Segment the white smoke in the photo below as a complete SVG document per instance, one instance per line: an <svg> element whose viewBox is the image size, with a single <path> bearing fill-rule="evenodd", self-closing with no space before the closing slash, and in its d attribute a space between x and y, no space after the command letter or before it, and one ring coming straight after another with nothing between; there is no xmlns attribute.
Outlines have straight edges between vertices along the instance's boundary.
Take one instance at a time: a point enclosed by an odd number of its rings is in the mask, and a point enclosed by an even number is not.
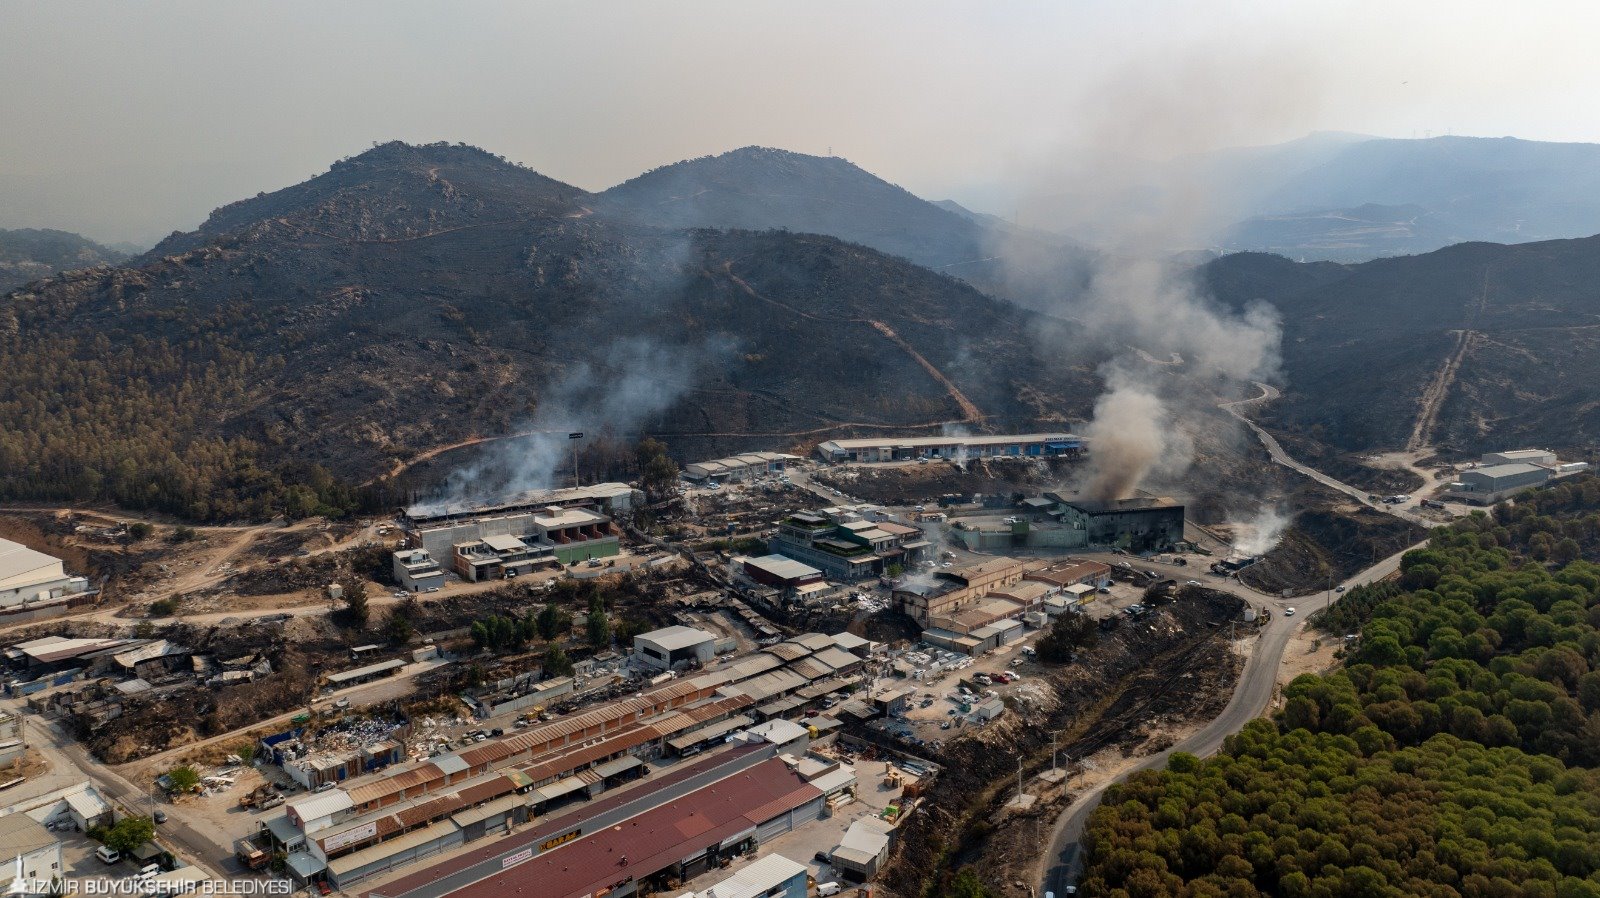
<svg viewBox="0 0 1600 898"><path fill-rule="evenodd" d="M526 437L493 444L470 464L451 471L438 495L419 506L422 512L464 502L477 502L519 492L557 487L557 471L570 471L572 444L568 434L581 431L587 439L603 435L630 438L678 401L693 385L700 370L721 366L733 352L733 344L725 339L713 339L691 346L668 346L635 336L618 340L593 359L576 363L546 391L533 418L518 430L533 431Z"/></svg>
<svg viewBox="0 0 1600 898"><path fill-rule="evenodd" d="M1233 524L1234 548L1238 553L1249 556L1263 555L1275 548L1290 525L1291 519L1282 509L1272 506L1263 506L1255 515Z"/></svg>
<svg viewBox="0 0 1600 898"><path fill-rule="evenodd" d="M1281 52L1199 46L1139 59L1102 82L1086 86L1081 101L1062 116L1067 132L1052 158L1038 161L1030 219L1096 243L1097 251L1088 257L1086 286L1056 303L1051 311L1063 323L1045 338L1064 361L1096 364L1105 384L1088 427L1090 464L1085 494L1100 501L1128 497L1151 475L1179 475L1190 465L1197 432L1220 426L1213 412L1218 397L1236 397L1245 381L1278 379L1281 332L1276 311L1263 302L1241 310L1222 307L1198 284L1194 251L1208 246L1232 213L1212 192L1200 153L1260 138L1263 124L1278 132L1313 114L1315 91L1305 68ZM1027 254L1008 258L1017 282L1041 281Z"/></svg>

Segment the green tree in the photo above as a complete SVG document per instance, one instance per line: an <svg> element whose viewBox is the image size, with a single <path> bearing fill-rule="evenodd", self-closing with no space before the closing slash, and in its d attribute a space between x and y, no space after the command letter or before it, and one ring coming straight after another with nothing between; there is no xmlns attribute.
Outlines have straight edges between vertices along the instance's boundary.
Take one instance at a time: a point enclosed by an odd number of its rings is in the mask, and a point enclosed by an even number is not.
<svg viewBox="0 0 1600 898"><path fill-rule="evenodd" d="M546 677L572 676L574 668L572 662L559 644L551 643L546 649L543 660L543 669Z"/></svg>
<svg viewBox="0 0 1600 898"><path fill-rule="evenodd" d="M586 619L586 635L588 643L593 647L597 649L608 645L610 637L610 624L603 600L598 594L590 598L588 613Z"/></svg>
<svg viewBox="0 0 1600 898"><path fill-rule="evenodd" d="M180 765L169 770L166 774L172 791L183 793L191 791L200 784L200 777L198 773L193 767L186 765Z"/></svg>
<svg viewBox="0 0 1600 898"><path fill-rule="evenodd" d="M151 818L143 816L125 817L105 830L102 841L106 846L123 854L129 854L150 840L155 835L155 827Z"/></svg>
<svg viewBox="0 0 1600 898"><path fill-rule="evenodd" d="M405 645L410 641L416 630L411 620L401 609L397 608L389 613L385 618L384 631L387 639L394 645Z"/></svg>
<svg viewBox="0 0 1600 898"><path fill-rule="evenodd" d="M366 581L355 579L342 584L342 594L345 605L343 611L346 624L356 629L363 629L368 625L370 612Z"/></svg>
<svg viewBox="0 0 1600 898"><path fill-rule="evenodd" d="M154 529L150 523L139 521L129 525L128 530L130 537L138 542L149 538Z"/></svg>
<svg viewBox="0 0 1600 898"><path fill-rule="evenodd" d="M538 635L545 640L554 640L566 632L570 628L571 619L569 614L552 602L545 605L537 615L536 622Z"/></svg>

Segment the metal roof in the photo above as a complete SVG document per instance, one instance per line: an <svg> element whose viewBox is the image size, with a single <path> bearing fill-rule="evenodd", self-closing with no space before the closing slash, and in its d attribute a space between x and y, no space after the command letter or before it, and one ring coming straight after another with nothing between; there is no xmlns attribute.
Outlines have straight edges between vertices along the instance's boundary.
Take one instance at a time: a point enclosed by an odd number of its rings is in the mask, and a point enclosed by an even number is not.
<svg viewBox="0 0 1600 898"><path fill-rule="evenodd" d="M782 579L800 579L813 576L822 576L820 570L795 560L775 554L745 559L745 565L757 568Z"/></svg>
<svg viewBox="0 0 1600 898"><path fill-rule="evenodd" d="M768 895L778 886L805 875L808 870L805 866L779 854L768 854L757 859L724 880L697 894L694 898L763 898Z"/></svg>
<svg viewBox="0 0 1600 898"><path fill-rule="evenodd" d="M0 582L34 575L42 578L57 576L62 568L61 560L12 541L0 538Z"/></svg>
<svg viewBox="0 0 1600 898"><path fill-rule="evenodd" d="M716 636L706 631L681 625L674 625L635 636L635 640L646 640L668 651L674 651L691 647L709 641L715 642Z"/></svg>
<svg viewBox="0 0 1600 898"><path fill-rule="evenodd" d="M555 799L579 790L585 788L587 784L577 776L570 776L534 790L532 794L537 801L546 801Z"/></svg>
<svg viewBox="0 0 1600 898"><path fill-rule="evenodd" d="M355 807L350 795L338 788L321 793L316 793L296 799L287 804L287 810L291 810L305 824Z"/></svg>
<svg viewBox="0 0 1600 898"><path fill-rule="evenodd" d="M497 552L504 552L521 551L527 548L526 544L517 537L509 535L490 535L482 538L481 542Z"/></svg>
<svg viewBox="0 0 1600 898"><path fill-rule="evenodd" d="M547 898L574 898L600 890L630 876L640 879L724 839L821 798L820 791L800 780L781 760L774 758L614 826L557 847L457 892L458 898L487 898L521 892Z"/></svg>
<svg viewBox="0 0 1600 898"><path fill-rule="evenodd" d="M25 854L56 844L57 838L42 825L23 813L12 813L0 818L0 845L4 845L6 854L20 853Z"/></svg>
<svg viewBox="0 0 1600 898"><path fill-rule="evenodd" d="M405 663L398 659L394 659L328 675L327 679L331 683L341 683L360 678L402 668Z"/></svg>
<svg viewBox="0 0 1600 898"><path fill-rule="evenodd" d="M812 660L828 666L832 671L836 671L862 664L862 659L847 651L836 646L830 646L813 656Z"/></svg>
<svg viewBox="0 0 1600 898"><path fill-rule="evenodd" d="M831 638L822 634L813 632L803 634L788 641L804 646L814 652L824 650L833 644Z"/></svg>
<svg viewBox="0 0 1600 898"><path fill-rule="evenodd" d="M932 437L884 437L829 440L821 445L825 448L831 446L839 450L900 447L909 448L956 446L984 446L1080 440L1075 435L1062 433L1031 433L1011 435L959 435Z"/></svg>

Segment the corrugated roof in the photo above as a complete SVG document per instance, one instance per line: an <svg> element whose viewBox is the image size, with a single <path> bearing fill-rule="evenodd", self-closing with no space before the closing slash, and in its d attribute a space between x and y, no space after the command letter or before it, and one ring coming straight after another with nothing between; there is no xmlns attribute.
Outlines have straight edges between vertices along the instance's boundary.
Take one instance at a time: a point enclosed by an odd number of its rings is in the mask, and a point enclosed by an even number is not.
<svg viewBox="0 0 1600 898"><path fill-rule="evenodd" d="M784 661L791 662L811 654L812 650L806 647L787 640L767 647L762 650L766 654L774 656Z"/></svg>
<svg viewBox="0 0 1600 898"><path fill-rule="evenodd" d="M13 578L23 578L29 575L39 575L54 574L61 565L61 560L12 541L0 538L0 581L9 580Z"/></svg>
<svg viewBox="0 0 1600 898"><path fill-rule="evenodd" d="M287 810L292 810L301 821L306 823L349 810L354 806L351 796L342 790L336 789L301 797L287 803Z"/></svg>
<svg viewBox="0 0 1600 898"><path fill-rule="evenodd" d="M788 670L798 673L809 681L815 681L832 675L835 669L813 657L806 657L793 662L789 665Z"/></svg>
<svg viewBox="0 0 1600 898"><path fill-rule="evenodd" d="M820 651L832 645L831 637L815 632L800 635L789 640L813 651Z"/></svg>
<svg viewBox="0 0 1600 898"><path fill-rule="evenodd" d="M850 668L862 664L861 659L853 654L836 646L831 646L815 654L812 659L828 666L834 671Z"/></svg>
<svg viewBox="0 0 1600 898"><path fill-rule="evenodd" d="M724 779L669 804L660 806L614 826L542 853L527 861L456 892L457 898L488 898L520 892L545 898L577 898L628 877L641 878L721 840L819 798L821 793L791 773L780 759L769 759L744 773ZM680 825L690 821L696 835L686 836Z"/></svg>
<svg viewBox="0 0 1600 898"><path fill-rule="evenodd" d="M55 844L58 840L44 826L22 813L12 813L0 818L0 845L4 846L4 853L9 854L19 853L26 854Z"/></svg>
<svg viewBox="0 0 1600 898"><path fill-rule="evenodd" d="M635 640L645 640L669 651L685 649L707 641L715 641L716 636L706 631L681 625L675 625L636 635Z"/></svg>

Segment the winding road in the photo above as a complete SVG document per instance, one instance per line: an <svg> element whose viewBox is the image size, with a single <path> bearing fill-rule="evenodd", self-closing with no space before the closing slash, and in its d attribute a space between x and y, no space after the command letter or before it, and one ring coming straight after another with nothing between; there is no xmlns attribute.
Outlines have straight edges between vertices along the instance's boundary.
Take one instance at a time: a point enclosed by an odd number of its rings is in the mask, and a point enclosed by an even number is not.
<svg viewBox="0 0 1600 898"><path fill-rule="evenodd" d="M1080 842L1088 820L1106 788L1138 772L1163 767L1175 751L1205 757L1218 751L1227 737L1267 711L1274 696L1280 664L1290 639L1303 627L1306 617L1275 614L1262 630L1229 701L1221 713L1196 732L1166 750L1145 758L1121 775L1078 796L1057 818L1051 844L1045 856L1040 894L1064 895L1066 887L1076 883L1084 868ZM1239 408L1275 399L1279 392L1266 384L1258 384L1263 394L1251 399L1220 405L1251 429L1276 462L1365 503L1367 493L1299 463L1286 453L1276 439L1245 416ZM1344 589L1381 580L1396 571L1405 552L1427 545L1425 541L1386 558L1343 581ZM1438 523L1393 507L1379 509L1430 528Z"/></svg>

